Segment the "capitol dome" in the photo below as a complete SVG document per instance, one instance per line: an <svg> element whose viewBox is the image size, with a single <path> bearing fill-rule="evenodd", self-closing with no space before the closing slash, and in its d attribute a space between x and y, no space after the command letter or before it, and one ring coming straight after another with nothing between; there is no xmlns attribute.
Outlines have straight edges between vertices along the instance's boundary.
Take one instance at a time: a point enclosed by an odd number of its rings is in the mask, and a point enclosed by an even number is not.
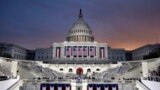
<svg viewBox="0 0 160 90"><path fill-rule="evenodd" d="M69 31L69 35L67 37L67 41L82 42L90 42L94 41L94 38L92 34L92 31L86 21L84 21L81 9L80 8L79 17L78 15L78 20L74 23Z"/></svg>

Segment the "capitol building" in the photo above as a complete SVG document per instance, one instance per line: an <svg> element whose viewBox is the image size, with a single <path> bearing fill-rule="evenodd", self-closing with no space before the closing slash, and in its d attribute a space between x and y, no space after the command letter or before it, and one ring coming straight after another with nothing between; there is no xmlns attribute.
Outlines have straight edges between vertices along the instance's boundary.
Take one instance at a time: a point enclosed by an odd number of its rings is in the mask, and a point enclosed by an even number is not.
<svg viewBox="0 0 160 90"><path fill-rule="evenodd" d="M160 58L156 58L144 60L143 57L156 50L160 48L160 44L146 45L132 51L126 51L123 49L118 49L112 48L106 43L98 43L93 36L91 28L85 20L81 9L80 8L77 21L73 24L69 30L65 42L54 42L52 46L48 48L38 48L34 50L29 50L20 46L13 44L0 43L0 50L1 48L0 57L0 89L3 90L159 90L160 86L160 77L157 75L160 75Z"/></svg>
<svg viewBox="0 0 160 90"><path fill-rule="evenodd" d="M66 41L62 43L53 43L53 58L60 59L58 58L71 59L78 59L80 60L85 59L89 60L89 59L106 60L108 59L108 55L107 44L105 43L98 43L95 41L94 40L94 36L92 35L92 31L90 27L87 22L83 19L83 15L81 9L78 16L78 20L73 24L68 33L68 36L66 37Z"/></svg>

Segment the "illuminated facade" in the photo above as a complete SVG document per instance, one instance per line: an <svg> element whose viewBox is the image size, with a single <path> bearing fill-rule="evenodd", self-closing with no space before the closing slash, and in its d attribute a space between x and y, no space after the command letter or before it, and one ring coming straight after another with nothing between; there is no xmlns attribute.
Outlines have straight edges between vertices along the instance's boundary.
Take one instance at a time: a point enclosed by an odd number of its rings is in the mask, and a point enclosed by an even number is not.
<svg viewBox="0 0 160 90"><path fill-rule="evenodd" d="M81 9L78 18L78 20L74 23L69 31L69 33L65 41L61 43L53 43L53 58L56 59L64 58L65 60L66 58L73 59L103 59L108 60L108 56L107 45L106 43L96 43L98 42L94 41L94 37L93 37L91 28L90 27L87 23L83 18L83 15Z"/></svg>

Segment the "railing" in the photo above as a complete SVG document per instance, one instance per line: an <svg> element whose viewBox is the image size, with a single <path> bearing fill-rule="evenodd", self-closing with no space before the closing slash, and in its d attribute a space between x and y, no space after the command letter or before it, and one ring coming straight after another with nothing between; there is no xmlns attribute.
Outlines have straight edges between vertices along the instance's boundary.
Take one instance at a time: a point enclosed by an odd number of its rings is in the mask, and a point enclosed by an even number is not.
<svg viewBox="0 0 160 90"><path fill-rule="evenodd" d="M136 87L139 88L143 88L143 90L152 90L150 89L145 85L139 81L137 79L136 83Z"/></svg>
<svg viewBox="0 0 160 90"><path fill-rule="evenodd" d="M160 58L156 58L144 60L139 60L125 61L116 61L105 59L107 58L101 59L94 59L96 58L90 59L92 58L88 59L82 59L84 58L80 59L74 59L74 60L71 58L72 59L67 58L63 58L57 59L53 58L52 60L42 60L45 62L58 64L62 62L56 62L59 61L65 61L61 63L64 64L62 63L66 64L68 64L66 63L71 64L77 61L93 61L89 63L85 62L87 64L104 64L115 63L120 62L124 63L129 62L129 63L136 62L144 62L145 61L150 62L160 60ZM11 61L19 61L30 62L43 61L41 60L23 60L10 58L0 57L1 59L5 59ZM75 64L83 64L83 62L78 62L76 63ZM74 61L73 62L65 62L67 61ZM96 62L97 60L99 62ZM94 60L95 62L93 62Z"/></svg>
<svg viewBox="0 0 160 90"><path fill-rule="evenodd" d="M15 90L13 89L17 88L18 85L22 85L24 80L20 80L18 81L12 85L12 86L7 89L8 90Z"/></svg>
<svg viewBox="0 0 160 90"><path fill-rule="evenodd" d="M152 76L143 78L142 79L151 81L160 82L160 77L158 76Z"/></svg>

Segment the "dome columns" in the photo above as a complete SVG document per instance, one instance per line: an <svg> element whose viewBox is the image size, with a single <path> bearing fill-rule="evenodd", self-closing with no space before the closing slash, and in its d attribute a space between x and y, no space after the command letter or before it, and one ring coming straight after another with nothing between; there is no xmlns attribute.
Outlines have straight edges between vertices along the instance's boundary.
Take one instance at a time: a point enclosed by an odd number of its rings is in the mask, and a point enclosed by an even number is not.
<svg viewBox="0 0 160 90"><path fill-rule="evenodd" d="M69 34L67 38L67 41L80 42L93 42L94 40L94 36L93 38L92 32L87 22L85 22L85 19L84 21L82 11L81 8L78 16L78 19L72 26L69 32Z"/></svg>

